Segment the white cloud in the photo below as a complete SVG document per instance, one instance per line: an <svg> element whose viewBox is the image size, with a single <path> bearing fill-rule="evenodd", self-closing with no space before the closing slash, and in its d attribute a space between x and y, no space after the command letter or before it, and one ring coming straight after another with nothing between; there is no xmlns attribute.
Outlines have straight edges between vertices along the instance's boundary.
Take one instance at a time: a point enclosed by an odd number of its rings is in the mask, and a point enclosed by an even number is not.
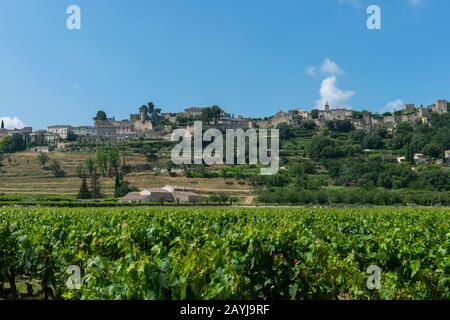
<svg viewBox="0 0 450 320"><path fill-rule="evenodd" d="M317 75L317 71L316 67L312 66L307 66L305 70L306 74L307 74L312 77L315 77Z"/></svg>
<svg viewBox="0 0 450 320"><path fill-rule="evenodd" d="M399 99L396 100L392 101L387 103L384 107L381 108L381 113L390 112L394 112L395 109L397 111L403 109L404 105L403 101Z"/></svg>
<svg viewBox="0 0 450 320"><path fill-rule="evenodd" d="M323 109L325 104L328 102L332 107L337 107L346 106L348 101L355 93L354 91L342 90L337 87L337 79L335 75L327 78L322 81L320 91L320 99L316 101L316 108Z"/></svg>
<svg viewBox="0 0 450 320"><path fill-rule="evenodd" d="M321 72L325 74L332 75L339 75L343 73L343 70L334 62L328 58L324 60L321 67Z"/></svg>
<svg viewBox="0 0 450 320"><path fill-rule="evenodd" d="M26 126L19 118L15 117L0 117L0 124L2 120L3 121L4 121L5 128L8 129L16 129L14 128L20 129L24 128Z"/></svg>
<svg viewBox="0 0 450 320"><path fill-rule="evenodd" d="M318 73L319 72L324 75L327 76L336 75L340 75L344 73L344 72L335 62L328 58L326 58L322 63L320 67L310 66L306 67L305 72L310 76L315 77Z"/></svg>

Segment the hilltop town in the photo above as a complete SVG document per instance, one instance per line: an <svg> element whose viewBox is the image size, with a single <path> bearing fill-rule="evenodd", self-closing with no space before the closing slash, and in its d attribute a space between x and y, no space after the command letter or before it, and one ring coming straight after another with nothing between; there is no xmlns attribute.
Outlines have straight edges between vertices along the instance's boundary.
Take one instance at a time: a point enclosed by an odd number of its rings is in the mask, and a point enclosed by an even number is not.
<svg viewBox="0 0 450 320"><path fill-rule="evenodd" d="M95 118L92 126L83 126L56 124L48 126L46 130L33 131L32 127L8 130L3 126L0 130L0 138L8 135L21 134L25 140L35 146L48 146L52 148L64 148L64 142L79 140L123 141L136 139L169 140L173 128L181 127L192 128L193 121L202 120L207 126L221 129L272 128L283 124L294 127L306 122L313 123L318 128L325 128L328 121L347 121L355 128L369 133L380 127L386 128L391 133L400 122L429 124L431 113L443 114L448 113L450 103L446 100L439 100L427 107L406 104L403 109L381 114L364 111L359 111L343 108L333 108L327 103L322 110L315 109L310 111L306 111L299 109L292 109L287 112L281 111L272 116L263 119L231 115L217 106L209 107L187 107L184 112L175 113L163 112L152 103L142 106L137 114L130 114L129 119L117 121L114 117L109 119L104 111L99 111Z"/></svg>
<svg viewBox="0 0 450 320"><path fill-rule="evenodd" d="M143 105L127 119L117 120L101 110L96 112L91 126L51 125L45 130L34 131L31 127L8 130L2 122L0 130L0 173L2 178L0 197L18 196L19 201L29 201L27 197L63 196L64 201L110 199L115 203L122 202L222 203L259 204L319 204L330 203L380 204L409 204L432 205L450 203L450 129L449 104L447 100L440 100L426 107L407 104L400 110L380 114L343 108L333 108L327 102L321 110L292 109L286 112L280 111L266 119L231 115L218 106L185 108L184 112L166 113L152 103ZM279 170L277 175L266 177L260 175L262 166L248 163L237 165L174 164L170 156L176 142L171 141L172 132L181 127L191 134L196 121L202 121L204 129L256 129L276 128L280 131Z"/></svg>

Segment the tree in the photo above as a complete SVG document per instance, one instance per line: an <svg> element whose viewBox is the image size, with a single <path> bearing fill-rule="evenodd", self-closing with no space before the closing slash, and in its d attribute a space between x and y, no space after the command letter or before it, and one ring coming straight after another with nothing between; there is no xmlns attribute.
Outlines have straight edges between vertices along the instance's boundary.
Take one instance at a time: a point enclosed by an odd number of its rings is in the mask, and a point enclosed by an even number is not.
<svg viewBox="0 0 450 320"><path fill-rule="evenodd" d="M174 167L174 165L172 161L170 160L166 162L165 166L168 172L170 173L171 171Z"/></svg>
<svg viewBox="0 0 450 320"><path fill-rule="evenodd" d="M79 164L76 168L76 173L79 178L82 179L82 178L87 176L85 167L81 164Z"/></svg>
<svg viewBox="0 0 450 320"><path fill-rule="evenodd" d="M362 146L367 149L381 149L384 147L384 143L382 139L378 134L374 133L372 133L364 138L362 142Z"/></svg>
<svg viewBox="0 0 450 320"><path fill-rule="evenodd" d="M67 136L67 141L76 141L77 139L77 135L71 131L70 130Z"/></svg>
<svg viewBox="0 0 450 320"><path fill-rule="evenodd" d="M128 181L124 181L122 172L117 172L115 178L115 182L114 195L116 198L124 196L130 192L134 191L138 191L140 190L134 187L130 187Z"/></svg>
<svg viewBox="0 0 450 320"><path fill-rule="evenodd" d="M339 120L335 121L335 127L336 131L340 132L345 133L349 132L355 129L351 121L349 120Z"/></svg>
<svg viewBox="0 0 450 320"><path fill-rule="evenodd" d="M87 158L84 162L84 167L86 168L87 172L89 175L89 177L91 177L95 174L96 170L96 166L95 161L93 158Z"/></svg>
<svg viewBox="0 0 450 320"><path fill-rule="evenodd" d="M300 126L302 129L306 130L311 131L316 129L316 125L314 121L310 120L309 120L302 122Z"/></svg>
<svg viewBox="0 0 450 320"><path fill-rule="evenodd" d="M103 148L99 148L97 149L96 160L97 164L100 169L103 176L107 176L106 175L108 164L108 153L107 149Z"/></svg>
<svg viewBox="0 0 450 320"><path fill-rule="evenodd" d="M48 164L49 159L48 155L44 153L39 153L39 156L38 154L37 159L39 163L40 164L42 169L45 169L46 167L47 162Z"/></svg>
<svg viewBox="0 0 450 320"><path fill-rule="evenodd" d="M288 124L284 123L282 123L277 125L277 129L279 130L279 136L281 140L285 141L293 137L293 133L291 128Z"/></svg>
<svg viewBox="0 0 450 320"><path fill-rule="evenodd" d="M335 122L331 120L327 120L325 123L325 127L330 131L335 131Z"/></svg>
<svg viewBox="0 0 450 320"><path fill-rule="evenodd" d="M365 134L364 130L358 129L356 130L355 130L350 133L350 137L353 143L357 143L361 144L366 136L366 132Z"/></svg>
<svg viewBox="0 0 450 320"><path fill-rule="evenodd" d="M120 195L120 193L121 181L119 172L116 172L115 177L115 183L114 188L115 192L114 193L115 197L119 197Z"/></svg>
<svg viewBox="0 0 450 320"><path fill-rule="evenodd" d="M141 112L139 113L144 113L144 119L140 119L143 120L148 120L149 107L146 105L142 105L139 110Z"/></svg>
<svg viewBox="0 0 450 320"><path fill-rule="evenodd" d="M404 147L405 151L405 157L406 161L411 162L409 163L414 164L414 151L413 147L409 144L408 144Z"/></svg>
<svg viewBox="0 0 450 320"><path fill-rule="evenodd" d="M389 136L388 130L383 126L379 127L375 130L375 133L379 135L382 139L387 139Z"/></svg>
<svg viewBox="0 0 450 320"><path fill-rule="evenodd" d="M0 128L3 129L4 129L4 122L2 119Z"/></svg>
<svg viewBox="0 0 450 320"><path fill-rule="evenodd" d="M90 192L87 183L85 175L82 179L81 185L79 191L77 198L80 199L89 199L90 197Z"/></svg>
<svg viewBox="0 0 450 320"><path fill-rule="evenodd" d="M392 148L397 150L401 149L406 145L410 144L412 138L412 134L414 130L411 124L404 122L400 122L397 126L394 131L394 137L391 142L391 144Z"/></svg>
<svg viewBox="0 0 450 320"><path fill-rule="evenodd" d="M151 115L154 111L155 109L155 106L153 102L149 102L147 105L148 107L148 111Z"/></svg>
<svg viewBox="0 0 450 320"><path fill-rule="evenodd" d="M8 151L10 141L10 137L8 136L7 135L4 139L0 140L0 152L7 153Z"/></svg>
<svg viewBox="0 0 450 320"><path fill-rule="evenodd" d="M441 150L438 145L431 143L425 146L422 151L424 154L433 158L440 158L442 154Z"/></svg>
<svg viewBox="0 0 450 320"><path fill-rule="evenodd" d="M56 178L63 177L65 176L65 172L64 171L61 167L59 162L57 160L53 160L49 168L53 173Z"/></svg>
<svg viewBox="0 0 450 320"><path fill-rule="evenodd" d="M11 140L11 150L12 152L16 152L25 150L26 146L26 143L24 138L22 134L18 133L16 133L12 135Z"/></svg>
<svg viewBox="0 0 450 320"><path fill-rule="evenodd" d="M142 150L142 153L146 156L147 160L147 161L151 162L155 162L158 158L157 154L157 150L148 145L145 145Z"/></svg>
<svg viewBox="0 0 450 320"><path fill-rule="evenodd" d="M94 174L91 179L91 198L95 199L99 199L103 197L101 190L101 183L97 174Z"/></svg>
<svg viewBox="0 0 450 320"><path fill-rule="evenodd" d="M120 155L118 149L114 148L107 151L107 158L109 169L109 176L112 177L112 171L118 172L118 170L120 159Z"/></svg>
<svg viewBox="0 0 450 320"><path fill-rule="evenodd" d="M95 121L105 121L107 120L107 116L105 112L101 110L99 110L96 115L93 119Z"/></svg>
<svg viewBox="0 0 450 320"><path fill-rule="evenodd" d="M204 109L203 107L201 114L201 118L202 122L207 123L209 123L212 117L211 108L209 107L205 107Z"/></svg>
<svg viewBox="0 0 450 320"><path fill-rule="evenodd" d="M25 150L26 146L26 144L22 134L18 133L15 133L11 136L7 136L2 140L0 142L0 151L6 153L12 153L21 151Z"/></svg>
<svg viewBox="0 0 450 320"><path fill-rule="evenodd" d="M313 109L310 114L311 114L312 119L318 119L319 114L319 110L317 109Z"/></svg>
<svg viewBox="0 0 450 320"><path fill-rule="evenodd" d="M160 113L161 113L161 109L159 108L154 108L153 113L152 111L151 116L150 118L153 125L155 126L157 125L161 118Z"/></svg>
<svg viewBox="0 0 450 320"><path fill-rule="evenodd" d="M334 158L335 156L335 141L327 137L323 136L315 136L311 141L308 148L309 154L312 158Z"/></svg>
<svg viewBox="0 0 450 320"><path fill-rule="evenodd" d="M214 118L214 123L217 124L219 122L221 115L223 111L219 106L215 105L214 105L210 108L211 112L211 116L213 120Z"/></svg>
<svg viewBox="0 0 450 320"><path fill-rule="evenodd" d="M440 114L436 113L432 113L431 116L431 123L433 127L438 128L449 128L450 126L450 113Z"/></svg>
<svg viewBox="0 0 450 320"><path fill-rule="evenodd" d="M446 172L438 167L430 167L421 171L419 174L416 187L420 189L424 189L444 191L450 191L450 173Z"/></svg>

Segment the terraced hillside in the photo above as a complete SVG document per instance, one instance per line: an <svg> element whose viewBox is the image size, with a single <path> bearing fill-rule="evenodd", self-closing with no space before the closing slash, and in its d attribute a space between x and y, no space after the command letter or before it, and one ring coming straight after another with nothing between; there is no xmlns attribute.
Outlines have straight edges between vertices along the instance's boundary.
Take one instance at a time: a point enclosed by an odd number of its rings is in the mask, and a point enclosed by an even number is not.
<svg viewBox="0 0 450 320"><path fill-rule="evenodd" d="M0 194L32 196L35 195L54 195L75 196L78 192L80 184L80 180L76 174L76 167L86 159L94 155L88 154L61 152L52 152L48 154L51 160L58 160L62 168L65 172L65 177L61 178L55 178L51 171L42 169L37 159L37 154L30 152L23 152L14 154L5 155L2 168L0 166ZM225 180L220 178L214 179L205 179L199 178L191 179L184 177L172 177L165 173L158 174L149 170L141 169L147 160L141 155L132 155L126 157L126 163L135 169L125 177L134 187L143 188L161 187L165 185L181 185L195 188L204 193L218 192L245 195L252 190L248 185L241 185L232 179ZM104 193L108 196L113 195L114 178L102 178L101 180Z"/></svg>

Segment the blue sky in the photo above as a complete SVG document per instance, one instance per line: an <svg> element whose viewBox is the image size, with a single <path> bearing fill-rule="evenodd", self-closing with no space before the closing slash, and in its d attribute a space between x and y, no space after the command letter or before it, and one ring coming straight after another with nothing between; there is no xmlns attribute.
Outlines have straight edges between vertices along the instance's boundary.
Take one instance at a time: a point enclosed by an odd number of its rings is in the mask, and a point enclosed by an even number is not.
<svg viewBox="0 0 450 320"><path fill-rule="evenodd" d="M101 109L117 119L126 118L145 102L153 101L165 111L182 111L186 106L218 104L233 114L264 116L295 107L308 110L329 99L333 106L348 106L355 109L384 110L390 106L408 102L427 105L440 98L450 99L450 42L448 37L450 29L450 2L446 0L373 0L369 3L380 5L382 12L382 30L368 30L366 26L368 0L158 0L39 0L0 0L0 117L16 117L26 124L40 129L52 124L90 124L96 110ZM71 3L81 7L81 30L66 29L67 8Z"/></svg>

